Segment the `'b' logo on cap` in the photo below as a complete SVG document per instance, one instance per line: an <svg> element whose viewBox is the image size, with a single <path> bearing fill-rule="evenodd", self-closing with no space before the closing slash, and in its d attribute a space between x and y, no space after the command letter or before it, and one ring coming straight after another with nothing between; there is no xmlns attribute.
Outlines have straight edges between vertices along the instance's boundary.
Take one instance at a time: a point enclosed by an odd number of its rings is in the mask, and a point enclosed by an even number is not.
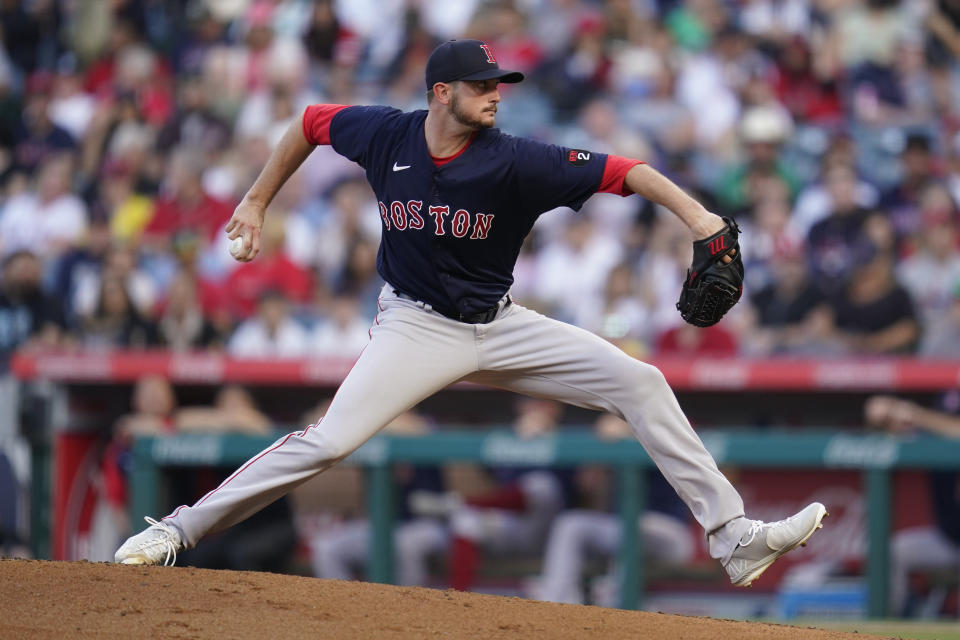
<svg viewBox="0 0 960 640"><path fill-rule="evenodd" d="M486 54L487 58L487 62L490 63L496 64L496 60L493 54L492 50L489 45L485 44L480 44L481 48L483 49Z"/></svg>

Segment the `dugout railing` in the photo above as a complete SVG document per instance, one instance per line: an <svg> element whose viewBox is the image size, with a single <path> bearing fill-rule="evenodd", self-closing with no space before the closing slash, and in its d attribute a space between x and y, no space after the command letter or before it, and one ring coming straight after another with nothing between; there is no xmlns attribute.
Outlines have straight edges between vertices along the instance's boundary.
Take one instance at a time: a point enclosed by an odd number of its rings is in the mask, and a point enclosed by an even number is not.
<svg viewBox="0 0 960 640"><path fill-rule="evenodd" d="M605 464L617 470L619 514L624 523L637 522L645 494L643 469L653 464L641 446L634 441L601 441L587 433L565 433L533 439L520 439L505 429L485 433L452 431L420 437L377 435L344 462L365 467L367 509L372 525L369 577L372 581L390 583L393 564L392 532L394 504L391 466L396 463L442 464L453 462L470 462L493 465L576 466L586 464ZM888 435L863 435L828 431L764 433L726 430L702 434L702 440L719 465L744 468L853 469L862 473L867 505L867 533L866 582L868 593L868 614L876 619L887 616L889 573L891 475L897 469L960 469L960 442L925 436L906 439ZM237 466L274 442L271 438L245 436L192 434L139 440L135 443L130 508L131 522L141 522L143 516L160 514L167 505L157 503L163 466ZM618 558L622 568L621 607L634 608L641 604L644 583L641 542L635 526L625 526Z"/></svg>

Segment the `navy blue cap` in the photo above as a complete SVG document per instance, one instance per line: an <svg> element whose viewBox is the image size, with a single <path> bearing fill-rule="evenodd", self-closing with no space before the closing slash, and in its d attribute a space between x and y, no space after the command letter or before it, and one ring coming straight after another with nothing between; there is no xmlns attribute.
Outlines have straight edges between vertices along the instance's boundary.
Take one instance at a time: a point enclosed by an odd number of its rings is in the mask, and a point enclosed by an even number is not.
<svg viewBox="0 0 960 640"><path fill-rule="evenodd" d="M479 40L466 39L464 40L450 40L439 45L431 54L426 65L426 85L429 90L438 82L448 83L458 80L477 80L498 79L504 83L519 83L525 78L520 72L501 69L496 61L490 46Z"/></svg>

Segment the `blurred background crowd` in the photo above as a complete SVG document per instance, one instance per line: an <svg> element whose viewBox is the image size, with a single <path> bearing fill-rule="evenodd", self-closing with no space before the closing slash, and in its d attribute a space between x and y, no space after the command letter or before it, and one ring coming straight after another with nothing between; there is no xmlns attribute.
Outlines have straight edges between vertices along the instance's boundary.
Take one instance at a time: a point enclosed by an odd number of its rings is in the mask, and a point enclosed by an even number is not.
<svg viewBox="0 0 960 640"><path fill-rule="evenodd" d="M507 132L569 146L645 159L697 196L713 211L738 219L747 269L745 300L722 325L702 332L686 328L674 307L690 255L688 231L668 213L636 197L595 196L578 216L567 210L544 214L526 244L517 267L514 295L522 303L599 333L638 356L700 352L743 355L894 353L946 356L960 353L960 270L956 203L960 195L960 79L954 59L960 48L960 3L953 0L461 0L33 0L0 2L0 260L0 363L18 346L35 344L85 348L218 348L243 357L355 356L363 346L380 284L374 265L380 225L376 201L359 168L321 146L270 207L261 257L243 266L229 259L223 226L287 125L310 103L389 104L406 110L424 107L423 65L434 45L448 38L475 37L490 42L502 66L527 73L527 82L505 88L497 124Z"/></svg>

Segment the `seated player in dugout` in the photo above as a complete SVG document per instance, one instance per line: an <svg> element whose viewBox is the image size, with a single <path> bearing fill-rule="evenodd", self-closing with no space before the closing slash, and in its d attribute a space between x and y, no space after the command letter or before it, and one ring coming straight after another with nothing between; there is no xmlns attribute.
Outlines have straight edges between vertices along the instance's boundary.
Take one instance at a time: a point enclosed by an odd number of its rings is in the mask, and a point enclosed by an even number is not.
<svg viewBox="0 0 960 640"><path fill-rule="evenodd" d="M622 539L622 522L617 512L617 490L612 467L604 465L589 465L577 468L576 489L584 504L558 514L552 523L543 550L542 574L531 583L530 595L535 599L563 603L581 604L588 600L583 588L586 576L585 568L589 559L599 559L610 563L607 573L590 581L589 603L604 606L615 606L619 599L620 568L616 558ZM647 492L645 508L636 523L644 552L644 562L657 572L667 573L687 563L695 556L696 544L689 521L689 511L656 468L646 471ZM614 441L632 438L633 434L628 423L612 414L603 414L594 422L593 433L600 440Z"/></svg>
<svg viewBox="0 0 960 640"><path fill-rule="evenodd" d="M933 520L930 524L901 529L893 534L890 545L890 607L892 615L908 617L936 614L943 603L930 596L921 608L911 580L912 574L916 572L960 574L960 474L954 469L931 470L927 473L929 497ZM882 395L871 396L864 404L864 417L869 426L908 436L924 432L945 438L960 439L960 390L952 389L943 392L934 407L922 406L906 399Z"/></svg>
<svg viewBox="0 0 960 640"><path fill-rule="evenodd" d="M396 518L393 531L394 557L394 574L397 584L408 586L427 586L429 578L429 559L447 551L450 538L446 521L436 513L426 513L416 507L417 501L435 502L446 494L444 472L440 466L429 464L395 464L392 469L395 490ZM364 515L325 529L310 537L306 542L310 549L314 575L318 578L348 580L353 579L358 569L363 573L367 569L372 527L369 517ZM384 432L398 436L423 436L431 430L431 424L412 410L403 413L384 428Z"/></svg>
<svg viewBox="0 0 960 640"><path fill-rule="evenodd" d="M643 161L516 138L493 127L501 97L497 84L522 82L523 74L501 69L490 46L478 40L453 40L436 47L426 64L427 110L404 112L385 106L311 105L292 123L225 227L230 239L242 239L233 256L244 263L258 256L262 224L273 197L317 145L326 145L363 167L379 202L382 232L376 267L385 281L368 345L339 388L323 420L285 436L249 460L219 486L192 505L183 505L122 544L114 559L125 564L165 564L209 534L230 527L346 457L398 415L452 383L463 380L615 414L629 422L634 433L706 533L710 554L724 566L733 584L747 587L781 555L805 543L821 525L827 509L817 501L785 520L768 523L746 517L742 497L722 473L690 425L662 373L589 332L528 310L511 298L512 271L523 241L540 214L566 205L577 211L593 193L637 194L669 209L691 229L695 256L677 304L682 317L696 326L714 325L741 297L743 276L736 223L714 214Z"/></svg>
<svg viewBox="0 0 960 640"><path fill-rule="evenodd" d="M545 542L548 531L556 515L571 502L574 484L574 470L540 465L499 465L485 468L491 486L487 489L467 496L458 504L453 504L450 513L451 540L449 561L450 587L462 591L472 590L482 562L488 555L504 557L538 554ZM548 436L556 432L564 406L552 400L523 397L517 403L517 412L512 426L515 437L526 439Z"/></svg>

